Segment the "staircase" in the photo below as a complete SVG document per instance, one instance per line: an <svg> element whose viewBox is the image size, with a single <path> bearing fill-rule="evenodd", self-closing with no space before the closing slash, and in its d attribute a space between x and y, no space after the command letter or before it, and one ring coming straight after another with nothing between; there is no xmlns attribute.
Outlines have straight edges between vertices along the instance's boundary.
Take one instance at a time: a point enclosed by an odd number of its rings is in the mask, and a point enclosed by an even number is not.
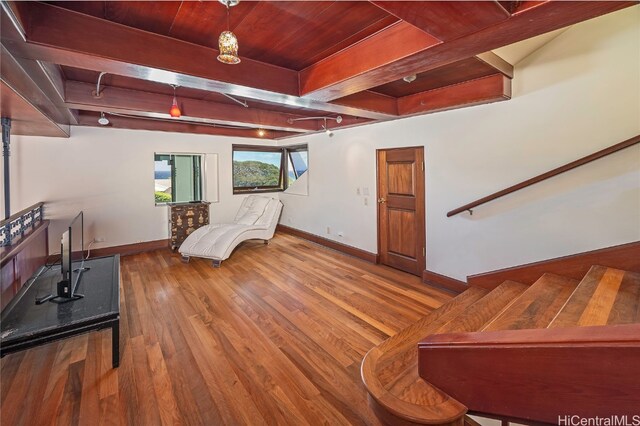
<svg viewBox="0 0 640 426"><path fill-rule="evenodd" d="M531 287L512 281L505 281L492 290L472 287L416 323L396 334L368 352L362 362L362 379L369 393L372 406L380 418L387 423L404 425L419 424L462 425L471 421L464 415L469 411L499 418L556 423L558 414L600 414L609 410L638 410L640 403L640 324L640 274L594 265L580 281L552 274L543 274ZM601 396L607 400L593 400Z"/></svg>

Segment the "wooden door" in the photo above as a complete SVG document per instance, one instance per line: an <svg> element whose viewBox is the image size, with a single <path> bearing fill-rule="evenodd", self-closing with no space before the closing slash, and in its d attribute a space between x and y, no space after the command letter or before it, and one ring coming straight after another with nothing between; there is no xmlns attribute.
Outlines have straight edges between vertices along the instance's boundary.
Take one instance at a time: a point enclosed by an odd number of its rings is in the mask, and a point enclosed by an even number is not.
<svg viewBox="0 0 640 426"><path fill-rule="evenodd" d="M412 148L377 150L378 235L378 245L381 263L416 275L420 276L425 268L426 245L425 240L425 190L424 167L424 150L422 146Z"/></svg>

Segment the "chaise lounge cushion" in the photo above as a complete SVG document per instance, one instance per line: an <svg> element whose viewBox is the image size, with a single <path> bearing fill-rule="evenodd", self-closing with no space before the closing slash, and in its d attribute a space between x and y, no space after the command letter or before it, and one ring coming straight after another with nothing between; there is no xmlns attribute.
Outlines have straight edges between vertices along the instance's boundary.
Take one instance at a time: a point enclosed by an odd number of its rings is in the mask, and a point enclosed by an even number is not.
<svg viewBox="0 0 640 426"><path fill-rule="evenodd" d="M240 208L238 213L234 221L236 224L245 225L251 225L255 224L258 219L262 216L265 211L266 206L267 206L271 199L264 197L248 197L248 201Z"/></svg>
<svg viewBox="0 0 640 426"><path fill-rule="evenodd" d="M279 200L260 196L252 195L245 198L232 224L211 224L198 229L188 236L180 247L179 252L185 257L202 257L221 261L227 259L238 244L249 239L261 239L266 241L272 238L282 209L282 204Z"/></svg>

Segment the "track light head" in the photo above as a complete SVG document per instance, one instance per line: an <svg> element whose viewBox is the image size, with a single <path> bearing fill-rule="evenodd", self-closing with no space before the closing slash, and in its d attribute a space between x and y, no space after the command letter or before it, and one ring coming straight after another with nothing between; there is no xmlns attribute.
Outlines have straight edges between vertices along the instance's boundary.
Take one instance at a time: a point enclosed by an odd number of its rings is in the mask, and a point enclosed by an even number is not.
<svg viewBox="0 0 640 426"><path fill-rule="evenodd" d="M103 126L105 126L109 124L110 122L105 116L104 112L101 112L101 115L99 119L98 118L98 123Z"/></svg>

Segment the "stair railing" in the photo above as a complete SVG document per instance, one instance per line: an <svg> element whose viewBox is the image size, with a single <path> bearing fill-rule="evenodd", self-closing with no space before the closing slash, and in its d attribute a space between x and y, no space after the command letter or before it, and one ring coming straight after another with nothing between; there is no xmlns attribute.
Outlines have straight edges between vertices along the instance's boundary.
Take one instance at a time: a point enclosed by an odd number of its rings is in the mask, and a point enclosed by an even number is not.
<svg viewBox="0 0 640 426"><path fill-rule="evenodd" d="M23 236L26 231L34 226L38 223L43 220L43 202L39 202L10 216L6 219L0 222L0 247L10 246L15 238L19 236Z"/></svg>
<svg viewBox="0 0 640 426"><path fill-rule="evenodd" d="M540 182L596 160L624 149L636 144L640 143L640 135L614 145L592 154L579 159L567 164L519 183L464 205L448 212L446 217L450 217L468 210L472 214L473 208Z"/></svg>

